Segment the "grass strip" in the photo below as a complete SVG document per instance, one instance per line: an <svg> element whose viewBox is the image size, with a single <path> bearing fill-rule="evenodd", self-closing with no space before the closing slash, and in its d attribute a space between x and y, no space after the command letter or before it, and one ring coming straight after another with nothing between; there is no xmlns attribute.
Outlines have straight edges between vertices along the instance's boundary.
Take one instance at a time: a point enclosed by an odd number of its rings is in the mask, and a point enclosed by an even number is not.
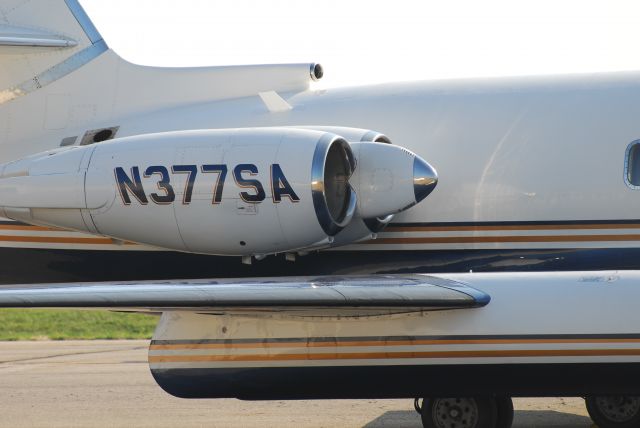
<svg viewBox="0 0 640 428"><path fill-rule="evenodd" d="M0 340L66 340L77 339L81 340L100 339L150 339L159 319L157 316L137 313L121 313L102 310L68 310L46 309L0 309Z"/></svg>

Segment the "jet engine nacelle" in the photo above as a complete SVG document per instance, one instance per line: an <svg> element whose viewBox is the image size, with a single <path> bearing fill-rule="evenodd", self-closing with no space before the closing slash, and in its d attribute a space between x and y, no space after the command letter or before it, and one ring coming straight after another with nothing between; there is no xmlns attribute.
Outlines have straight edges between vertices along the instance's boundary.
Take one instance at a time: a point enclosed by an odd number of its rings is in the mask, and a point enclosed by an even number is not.
<svg viewBox="0 0 640 428"><path fill-rule="evenodd" d="M0 170L0 215L31 223L68 228L179 251L225 255L260 255L317 248L330 245L336 235L358 215L379 217L397 212L420 201L413 175L416 162L427 165L422 159L399 147L375 143L350 143L335 133L308 129L282 128L257 128L249 129L186 131L132 136L92 145L48 152L3 165Z"/></svg>
<svg viewBox="0 0 640 428"><path fill-rule="evenodd" d="M364 143L377 143L392 144L391 140L382 133L366 129L319 125L321 126L304 126L304 128L334 133L341 136L349 142L358 161L359 166L350 180L351 184L358 189L359 203L360 208L349 225L338 234L333 241L332 246L339 246L360 241L373 239L377 238L377 233L384 229L394 218L395 212L384 207L384 202L391 202L385 196L393 179L401 191L406 191L411 188L405 184L409 181L413 181L416 203L425 198L434 189L437 182L437 175L434 169L420 158L415 159L413 168L408 168L401 163L395 167L390 163L398 160L399 153L398 148L390 148L380 145L360 144ZM367 210L377 210L386 213L381 216L367 217ZM414 155L403 149L408 155ZM404 185L397 182L404 181ZM391 155L388 159L387 154Z"/></svg>

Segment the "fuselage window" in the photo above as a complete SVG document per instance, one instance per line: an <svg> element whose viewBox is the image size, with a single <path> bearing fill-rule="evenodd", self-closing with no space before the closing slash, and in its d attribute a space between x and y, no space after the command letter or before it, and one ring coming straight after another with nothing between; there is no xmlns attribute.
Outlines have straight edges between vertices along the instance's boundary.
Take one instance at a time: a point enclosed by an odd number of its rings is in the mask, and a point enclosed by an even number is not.
<svg viewBox="0 0 640 428"><path fill-rule="evenodd" d="M624 175L625 181L629 187L640 191L640 140L633 141L627 148L625 159L625 168Z"/></svg>

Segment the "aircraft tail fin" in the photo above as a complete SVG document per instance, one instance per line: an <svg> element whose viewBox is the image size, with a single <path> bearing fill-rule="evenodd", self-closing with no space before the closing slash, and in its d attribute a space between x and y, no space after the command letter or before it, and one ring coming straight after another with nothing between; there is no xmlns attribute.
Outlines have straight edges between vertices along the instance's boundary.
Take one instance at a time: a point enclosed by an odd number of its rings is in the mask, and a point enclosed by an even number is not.
<svg viewBox="0 0 640 428"><path fill-rule="evenodd" d="M164 68L136 65L126 61L109 48L84 11L77 0L0 0L0 159L5 162L48 150L54 147L81 143L102 130L119 128L127 119L131 129L136 129L129 118L152 111L218 100L247 97L271 91L282 93L305 91L311 80L319 78L318 67L310 64L289 64L178 68Z"/></svg>
<svg viewBox="0 0 640 428"><path fill-rule="evenodd" d="M104 41L77 0L0 0L0 60L2 64L2 71L0 75L0 103L14 98L40 88L75 70L108 49Z"/></svg>

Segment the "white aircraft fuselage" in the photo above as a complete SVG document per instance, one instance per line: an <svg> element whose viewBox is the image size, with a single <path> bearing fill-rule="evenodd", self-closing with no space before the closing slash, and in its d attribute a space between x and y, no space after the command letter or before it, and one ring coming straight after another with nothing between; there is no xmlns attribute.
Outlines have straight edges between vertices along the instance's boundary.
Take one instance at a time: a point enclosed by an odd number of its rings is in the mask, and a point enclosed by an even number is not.
<svg viewBox="0 0 640 428"><path fill-rule="evenodd" d="M310 89L309 65L202 68L198 69L158 69L127 64L108 49L72 74L26 95L0 104L0 120L5 131L0 133L2 161L11 161L59 147L62 143L82 144L82 138L101 129L114 129L116 138L171 131L230 128L324 126L352 127L375 130L427 160L439 173L439 185L426 201L398 214L375 238L329 250L350 252L340 255L339 271L361 273L385 269L378 264L373 270L363 266L356 253L386 262L386 269L411 268L418 271L533 269L632 268L639 242L640 222L633 213L640 208L637 192L626 180L627 149L638 136L634 101L640 88L638 73L420 82L325 90ZM159 249L143 245L121 245L119 240L98 239L72 232L17 230L7 223L1 245L6 248L33 248L73 251L49 254L65 258L79 251L138 251L141 260L148 260ZM219 272L191 257L187 264L195 263L190 271L183 269L169 276L226 275L247 275L309 271L309 266L338 256L325 254L306 256L313 261L284 264L272 256L248 268L234 261L234 272L224 259L213 263L225 265ZM274 109L259 95L273 91L286 107ZM96 85L95 75L99 73L106 81ZM328 273L326 269L311 269L311 273ZM343 259L354 256L351 268ZM405 267L397 260L402 251ZM39 118L34 126L34 111Z"/></svg>
<svg viewBox="0 0 640 428"><path fill-rule="evenodd" d="M255 399L393 397L427 397L421 411L425 427L439 426L475 407L457 426L510 427L507 397L515 395L588 395L589 411L600 427L639 426L640 392L635 379L640 372L638 281L640 266L640 105L640 73L419 82L324 90L313 89L322 69L313 64L272 65L181 69L142 67L125 62L109 49L75 0L31 1L10 9L0 0L0 57L7 66L0 75L0 217L0 283L27 285L0 286L0 307L95 307L163 313L150 347L149 362L156 381L169 392L180 397L233 397ZM449 396L468 401L456 411L444 410ZM34 287L30 282L84 282ZM114 280L144 280L151 282L119 283ZM178 277L210 279L169 281Z"/></svg>

